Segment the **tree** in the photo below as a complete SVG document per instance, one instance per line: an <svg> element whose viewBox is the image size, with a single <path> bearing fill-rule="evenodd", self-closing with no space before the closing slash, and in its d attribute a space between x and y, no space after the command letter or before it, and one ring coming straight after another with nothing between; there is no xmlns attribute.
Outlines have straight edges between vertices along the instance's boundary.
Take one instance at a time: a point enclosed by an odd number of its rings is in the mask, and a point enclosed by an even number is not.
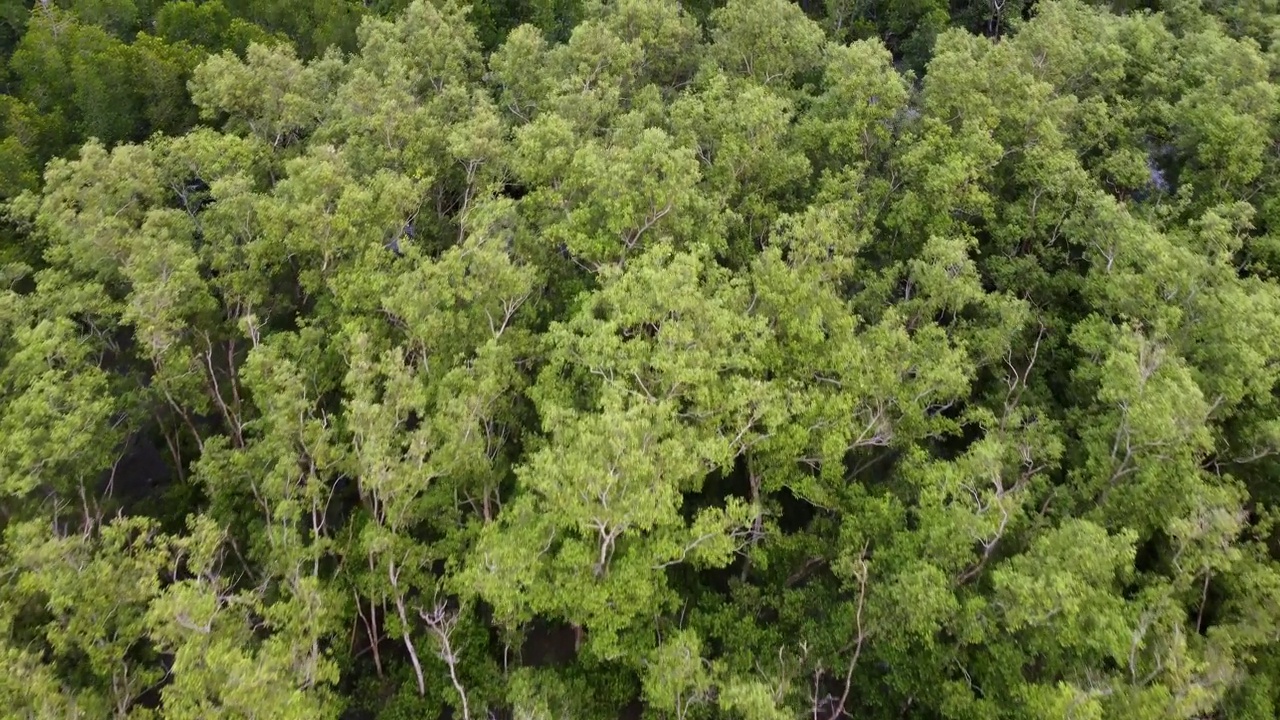
<svg viewBox="0 0 1280 720"><path fill-rule="evenodd" d="M1271 717L1280 702L1276 479L1280 449L1280 303L1271 14L1266 3L1162 2L1158 13L1074 0L996 3L582 2L321 2L303 6L228 1L40 5L20 24L0 113L0 191L7 194L0 282L0 660L0 697L16 714L45 717L488 717L851 718Z"/></svg>

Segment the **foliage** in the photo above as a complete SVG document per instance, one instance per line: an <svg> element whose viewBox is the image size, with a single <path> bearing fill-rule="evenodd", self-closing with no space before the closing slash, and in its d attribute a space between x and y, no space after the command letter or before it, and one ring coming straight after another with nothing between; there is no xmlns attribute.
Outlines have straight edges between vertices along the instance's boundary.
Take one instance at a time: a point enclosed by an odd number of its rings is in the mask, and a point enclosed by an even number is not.
<svg viewBox="0 0 1280 720"><path fill-rule="evenodd" d="M1280 195L1272 3L1166 2L1149 10L1077 0L992 3L613 0L314 2L95 0L0 8L10 79L0 105L0 517L0 698L13 717L220 718L456 717L589 718L1271 718L1280 702L1280 560L1275 511L1280 453Z"/></svg>

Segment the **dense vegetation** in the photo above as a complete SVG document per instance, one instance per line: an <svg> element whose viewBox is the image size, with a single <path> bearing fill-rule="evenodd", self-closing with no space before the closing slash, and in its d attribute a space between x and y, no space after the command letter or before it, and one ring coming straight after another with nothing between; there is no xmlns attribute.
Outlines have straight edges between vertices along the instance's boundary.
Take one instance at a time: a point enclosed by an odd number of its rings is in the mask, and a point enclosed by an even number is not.
<svg viewBox="0 0 1280 720"><path fill-rule="evenodd" d="M176 718L867 719L1275 718L1280 710L1280 58L1275 0L1124 2L989 0L728 0L425 0L361 3L344 0L78 0L30 4L0 2L5 89L0 106L0 634L0 715L22 718Z"/></svg>

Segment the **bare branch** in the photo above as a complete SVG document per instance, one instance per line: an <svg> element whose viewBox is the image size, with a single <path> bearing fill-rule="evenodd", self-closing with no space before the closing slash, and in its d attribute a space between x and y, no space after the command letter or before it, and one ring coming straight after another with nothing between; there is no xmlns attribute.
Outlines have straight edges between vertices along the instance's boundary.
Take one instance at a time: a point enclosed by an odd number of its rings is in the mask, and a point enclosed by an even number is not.
<svg viewBox="0 0 1280 720"><path fill-rule="evenodd" d="M419 614L434 634L440 646L439 656L447 665L453 686L460 697L463 720L470 720L469 703L467 694L457 675L457 665L458 659L451 642L451 636L458 619L458 613L449 611L444 603L438 603L433 610L429 613L419 609Z"/></svg>
<svg viewBox="0 0 1280 720"><path fill-rule="evenodd" d="M869 569L866 556L869 545L864 544L859 557L856 573L859 583L859 591L856 614L856 627L857 633L854 650L846 672L843 691L835 711L830 715L830 720L836 720L844 715L847 702L851 692L852 680L867 634L863 619Z"/></svg>

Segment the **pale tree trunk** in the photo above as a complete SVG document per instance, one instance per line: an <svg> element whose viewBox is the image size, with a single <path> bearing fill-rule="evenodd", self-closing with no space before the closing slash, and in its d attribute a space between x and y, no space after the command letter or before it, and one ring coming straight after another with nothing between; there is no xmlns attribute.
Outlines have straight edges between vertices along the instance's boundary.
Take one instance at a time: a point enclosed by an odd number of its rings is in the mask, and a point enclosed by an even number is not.
<svg viewBox="0 0 1280 720"><path fill-rule="evenodd" d="M399 573L396 569L394 561L389 563L389 579L392 587L395 606L402 625L402 638L410 657L414 670L420 697L425 695L425 684L423 672L416 650L411 638L410 627L404 603L404 597L398 586L398 579Z"/></svg>
<svg viewBox="0 0 1280 720"><path fill-rule="evenodd" d="M430 614L419 610L420 615L436 637L440 647L439 657L447 664L451 682L460 699L463 720L470 720L469 703L467 694L457 675L457 665L458 659L451 642L451 635L458 618L457 614L449 613L443 604L439 604Z"/></svg>

